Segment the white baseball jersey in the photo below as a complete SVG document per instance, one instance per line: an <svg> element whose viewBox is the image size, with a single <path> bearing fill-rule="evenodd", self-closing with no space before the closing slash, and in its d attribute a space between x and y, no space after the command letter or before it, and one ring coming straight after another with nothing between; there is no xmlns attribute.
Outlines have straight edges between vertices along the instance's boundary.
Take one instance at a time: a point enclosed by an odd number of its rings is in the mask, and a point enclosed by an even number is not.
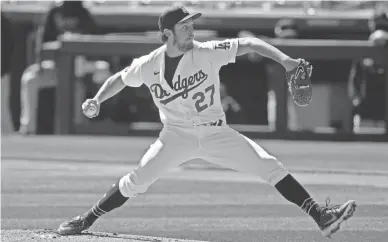
<svg viewBox="0 0 388 242"><path fill-rule="evenodd" d="M120 192L127 197L133 197L145 192L149 186L170 169L190 160L200 159L238 171L261 176L265 180L274 185L288 174L287 170L276 159L253 141L237 132L224 122L225 116L221 103L219 90L220 86L219 73L220 68L224 65L235 62L238 46L238 39L228 39L223 41L195 42L193 49L185 53L179 62L172 81L172 89L164 77L166 47L162 46L149 54L134 60L132 64L121 72L121 77L126 85L136 87L145 84L149 88L155 103L159 109L161 121L165 124L157 140L151 145L140 161L138 167L120 179L119 186Z"/></svg>
<svg viewBox="0 0 388 242"><path fill-rule="evenodd" d="M163 124L184 125L200 124L211 122L220 119L225 119L225 114L221 102L219 88L220 83L219 76L219 70L224 65L235 62L238 45L238 39L228 39L223 41L194 42L193 49L185 53L179 62L172 81L173 88L168 84L164 77L166 45L164 45L147 55L141 57L134 60L130 66L121 71L121 75L122 79L127 86L138 87L144 84L150 89L154 102L159 110L161 120Z"/></svg>

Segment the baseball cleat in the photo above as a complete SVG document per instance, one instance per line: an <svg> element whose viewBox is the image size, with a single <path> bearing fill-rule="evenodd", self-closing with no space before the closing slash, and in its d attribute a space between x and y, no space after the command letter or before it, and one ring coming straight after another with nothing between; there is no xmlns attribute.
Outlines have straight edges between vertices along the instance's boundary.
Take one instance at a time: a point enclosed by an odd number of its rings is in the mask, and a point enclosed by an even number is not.
<svg viewBox="0 0 388 242"><path fill-rule="evenodd" d="M328 207L328 205L330 201L328 198L326 201L326 207L323 207L321 211L321 215L320 220L318 223L318 225L320 229L323 236L328 237L329 237L340 229L340 224L344 221L352 217L357 205L355 201L354 200L350 200L340 206L339 205L331 207L332 208Z"/></svg>
<svg viewBox="0 0 388 242"><path fill-rule="evenodd" d="M87 229L91 226L87 220L86 220L84 215L80 215L76 217L75 217L68 221L66 221L61 224L60 225L57 231L60 235L74 235L79 234L83 231Z"/></svg>

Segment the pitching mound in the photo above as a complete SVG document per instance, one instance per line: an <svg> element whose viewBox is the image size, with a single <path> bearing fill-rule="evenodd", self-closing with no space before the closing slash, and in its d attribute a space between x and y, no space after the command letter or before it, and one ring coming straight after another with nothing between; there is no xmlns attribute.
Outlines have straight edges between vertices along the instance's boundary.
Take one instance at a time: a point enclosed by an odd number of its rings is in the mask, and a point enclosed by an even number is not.
<svg viewBox="0 0 388 242"><path fill-rule="evenodd" d="M113 233L91 232L85 232L80 235L70 236L62 236L57 234L55 230L43 229L39 230L1 230L1 241L8 242L8 241L17 242L32 242L43 241L50 242L48 241L61 242L65 241L68 242L99 242L112 241L116 242L120 241L127 242L199 242L201 241L185 240L169 238L152 237L146 236L128 235Z"/></svg>

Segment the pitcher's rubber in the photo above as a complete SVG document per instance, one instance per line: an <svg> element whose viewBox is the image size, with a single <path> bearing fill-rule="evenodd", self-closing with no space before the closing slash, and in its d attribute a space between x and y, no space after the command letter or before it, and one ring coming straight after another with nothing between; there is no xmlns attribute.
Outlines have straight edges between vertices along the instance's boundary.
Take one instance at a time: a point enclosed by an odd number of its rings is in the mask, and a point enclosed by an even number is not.
<svg viewBox="0 0 388 242"><path fill-rule="evenodd" d="M159 242L204 242L206 241L188 240L176 239L172 238L156 237L145 236L135 235L130 235L113 233L95 232L85 232L79 235L69 236L62 236L58 234L55 230L44 229L34 230L1 230L1 241L8 242L37 242L41 241L54 242L106 242L110 241L117 242Z"/></svg>

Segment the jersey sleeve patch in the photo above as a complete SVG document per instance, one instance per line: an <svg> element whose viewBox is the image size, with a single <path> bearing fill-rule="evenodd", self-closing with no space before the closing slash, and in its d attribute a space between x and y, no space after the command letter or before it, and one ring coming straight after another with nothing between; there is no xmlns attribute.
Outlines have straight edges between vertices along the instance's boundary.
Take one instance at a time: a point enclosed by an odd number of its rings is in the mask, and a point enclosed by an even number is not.
<svg viewBox="0 0 388 242"><path fill-rule="evenodd" d="M217 50L217 49L224 50L230 50L231 48L231 42L229 41L223 41L221 42L215 42L214 45L214 49Z"/></svg>

